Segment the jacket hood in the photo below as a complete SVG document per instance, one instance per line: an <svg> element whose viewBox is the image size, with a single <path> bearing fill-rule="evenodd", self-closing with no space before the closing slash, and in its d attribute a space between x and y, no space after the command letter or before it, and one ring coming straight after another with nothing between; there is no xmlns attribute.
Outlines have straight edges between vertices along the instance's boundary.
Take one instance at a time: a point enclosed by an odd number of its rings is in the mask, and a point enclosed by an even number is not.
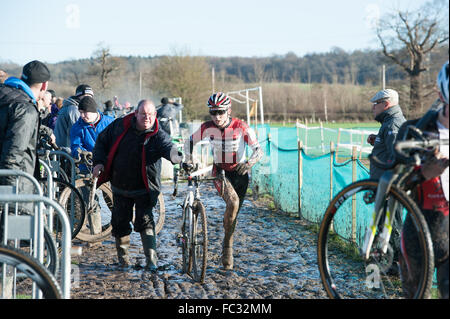
<svg viewBox="0 0 450 319"><path fill-rule="evenodd" d="M77 97L73 96L70 97L65 99L64 99L62 107L70 106L73 105L78 106L79 102L79 99Z"/></svg>
<svg viewBox="0 0 450 319"><path fill-rule="evenodd" d="M22 80L15 77L9 77L4 83L5 85L10 87L17 88L23 91L32 99L33 103L36 103L36 100L34 95L29 86L24 82Z"/></svg>

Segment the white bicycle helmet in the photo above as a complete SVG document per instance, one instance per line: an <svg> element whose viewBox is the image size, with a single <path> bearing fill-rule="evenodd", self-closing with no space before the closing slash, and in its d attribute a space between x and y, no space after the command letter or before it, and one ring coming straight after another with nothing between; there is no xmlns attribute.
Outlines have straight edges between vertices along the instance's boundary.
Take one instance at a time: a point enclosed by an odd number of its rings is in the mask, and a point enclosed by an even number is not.
<svg viewBox="0 0 450 319"><path fill-rule="evenodd" d="M447 104L449 104L449 62L447 61L443 66L440 71L437 77L437 85L444 100L443 102Z"/></svg>
<svg viewBox="0 0 450 319"><path fill-rule="evenodd" d="M225 110L231 107L231 100L227 95L222 92L217 92L219 93L212 94L209 98L207 104L207 105L210 109Z"/></svg>

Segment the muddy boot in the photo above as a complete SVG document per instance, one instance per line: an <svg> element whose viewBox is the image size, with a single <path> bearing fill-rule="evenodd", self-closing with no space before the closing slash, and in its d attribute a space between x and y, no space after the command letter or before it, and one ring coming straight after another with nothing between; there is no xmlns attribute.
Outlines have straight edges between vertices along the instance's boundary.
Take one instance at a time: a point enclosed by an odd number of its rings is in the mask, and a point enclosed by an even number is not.
<svg viewBox="0 0 450 319"><path fill-rule="evenodd" d="M145 269L150 271L151 272L156 272L157 268L157 263L156 242L156 238L154 230L152 228L148 228L140 232L142 242L143 246L144 254L146 258L146 264Z"/></svg>
<svg viewBox="0 0 450 319"><path fill-rule="evenodd" d="M119 237L115 237L115 241L117 252L119 264L120 267L126 269L124 268L128 268L131 266L129 257L128 253L128 249L130 244L130 236L128 235L129 236Z"/></svg>
<svg viewBox="0 0 450 319"><path fill-rule="evenodd" d="M223 247L222 254L222 263L224 267L224 269L229 270L233 269L233 247Z"/></svg>

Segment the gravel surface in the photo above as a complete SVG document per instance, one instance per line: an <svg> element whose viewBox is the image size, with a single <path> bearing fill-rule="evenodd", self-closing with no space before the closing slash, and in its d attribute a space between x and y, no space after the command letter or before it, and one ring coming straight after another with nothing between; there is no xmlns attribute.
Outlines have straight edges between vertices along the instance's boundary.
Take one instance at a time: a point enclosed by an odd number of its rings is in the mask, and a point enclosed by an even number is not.
<svg viewBox="0 0 450 319"><path fill-rule="evenodd" d="M309 231L301 221L294 217L270 210L259 201L246 200L238 216L234 245L234 268L231 272L223 269L220 261L223 232L222 220L225 204L211 185L201 185L201 191L208 218L209 255L207 272L204 284L197 283L189 276L181 272L181 251L176 242L176 237L181 221L181 208L176 206L182 202L186 185L180 184L180 195L175 199L171 198L172 186L168 184L163 186L166 210L165 224L157 239L158 264L159 270L155 275L137 267L124 271L118 267L113 237L99 244L90 246L75 240L73 244L82 246L83 254L72 258L73 270L72 299L121 298L200 299L244 299L262 298L280 299L327 298L321 283L317 265L316 244L317 235ZM145 262L139 234L132 232L130 253L132 263L141 264Z"/></svg>

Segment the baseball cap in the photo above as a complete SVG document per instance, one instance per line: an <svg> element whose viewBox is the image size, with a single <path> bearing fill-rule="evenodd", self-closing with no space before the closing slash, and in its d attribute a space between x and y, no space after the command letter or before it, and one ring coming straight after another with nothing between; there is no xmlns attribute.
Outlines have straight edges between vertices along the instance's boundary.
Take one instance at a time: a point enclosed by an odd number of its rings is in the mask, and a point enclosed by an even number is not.
<svg viewBox="0 0 450 319"><path fill-rule="evenodd" d="M86 94L91 94L89 95L94 96L94 93L92 89L89 85L84 84L80 84L76 89L75 97L76 96L80 96Z"/></svg>
<svg viewBox="0 0 450 319"><path fill-rule="evenodd" d="M49 80L50 78L50 72L47 66L43 63L39 61L35 60L26 64L23 68L21 79L28 84L43 83Z"/></svg>
<svg viewBox="0 0 450 319"><path fill-rule="evenodd" d="M393 105L397 105L399 100L398 92L392 89L385 89L378 92L374 95L370 101L370 102L375 103L373 102L384 101L389 100L392 104Z"/></svg>

